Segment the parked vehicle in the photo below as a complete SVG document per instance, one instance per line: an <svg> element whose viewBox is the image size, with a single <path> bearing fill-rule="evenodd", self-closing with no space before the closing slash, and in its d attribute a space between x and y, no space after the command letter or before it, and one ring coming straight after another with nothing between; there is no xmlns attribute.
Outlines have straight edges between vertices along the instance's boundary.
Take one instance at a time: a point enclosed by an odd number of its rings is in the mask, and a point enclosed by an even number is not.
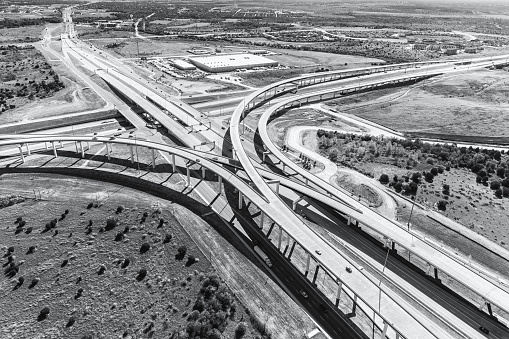
<svg viewBox="0 0 509 339"><path fill-rule="evenodd" d="M268 256L257 246L254 246L254 250L264 261L266 263L268 267L272 267L272 263Z"/></svg>

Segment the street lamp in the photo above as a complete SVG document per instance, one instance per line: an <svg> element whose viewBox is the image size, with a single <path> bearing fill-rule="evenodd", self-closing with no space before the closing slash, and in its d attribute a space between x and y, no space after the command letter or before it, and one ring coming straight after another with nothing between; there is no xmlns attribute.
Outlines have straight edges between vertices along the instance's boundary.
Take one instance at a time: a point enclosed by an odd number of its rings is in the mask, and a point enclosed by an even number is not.
<svg viewBox="0 0 509 339"><path fill-rule="evenodd" d="M381 277L378 285L379 291L379 314L381 310L381 287L382 281L384 278L384 273L388 258L390 250L390 246L388 243L386 256L383 268Z"/></svg>
<svg viewBox="0 0 509 339"><path fill-rule="evenodd" d="M415 201L417 193L417 189L419 188L416 188L416 190L415 195L412 196L412 200L413 202L410 215L409 218L407 226L408 226L408 232L410 229L410 225L413 212L414 207L415 205Z"/></svg>

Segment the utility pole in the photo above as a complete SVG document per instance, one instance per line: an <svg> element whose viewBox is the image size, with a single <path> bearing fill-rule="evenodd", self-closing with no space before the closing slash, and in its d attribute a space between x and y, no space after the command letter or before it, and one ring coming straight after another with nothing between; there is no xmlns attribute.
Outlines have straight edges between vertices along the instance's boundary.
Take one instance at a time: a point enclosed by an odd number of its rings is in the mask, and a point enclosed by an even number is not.
<svg viewBox="0 0 509 339"><path fill-rule="evenodd" d="M140 40L136 39L137 50L137 54L138 58L140 57L139 54L139 41Z"/></svg>

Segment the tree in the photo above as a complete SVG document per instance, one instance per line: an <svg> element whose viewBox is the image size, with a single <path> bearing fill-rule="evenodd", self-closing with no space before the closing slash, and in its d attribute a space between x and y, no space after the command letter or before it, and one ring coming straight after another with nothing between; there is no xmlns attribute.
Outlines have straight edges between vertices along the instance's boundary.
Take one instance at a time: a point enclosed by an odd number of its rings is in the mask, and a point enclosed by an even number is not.
<svg viewBox="0 0 509 339"><path fill-rule="evenodd" d="M416 183L419 183L422 176L420 172L414 172L411 177L412 181Z"/></svg>
<svg viewBox="0 0 509 339"><path fill-rule="evenodd" d="M383 184L387 184L389 181L389 176L386 174L382 174L380 177L379 181Z"/></svg>
<svg viewBox="0 0 509 339"><path fill-rule="evenodd" d="M432 173L430 172L426 172L425 176L425 180L428 182L433 182L434 177Z"/></svg>
<svg viewBox="0 0 509 339"><path fill-rule="evenodd" d="M438 169L435 167L433 167L430 171L430 172L433 176L437 176L438 174Z"/></svg>
<svg viewBox="0 0 509 339"><path fill-rule="evenodd" d="M398 181L394 186L395 191L399 193L400 191L401 193L402 187L402 183Z"/></svg>
<svg viewBox="0 0 509 339"><path fill-rule="evenodd" d="M447 202L443 200L440 200L437 205L438 209L444 211L446 210Z"/></svg>
<svg viewBox="0 0 509 339"><path fill-rule="evenodd" d="M496 171L497 176L501 178L504 178L505 176L505 168L501 167L498 167Z"/></svg>
<svg viewBox="0 0 509 339"><path fill-rule="evenodd" d="M490 187L492 190L496 190L500 189L501 185L501 183L500 182L495 180L496 181L491 181L490 186Z"/></svg>
<svg viewBox="0 0 509 339"><path fill-rule="evenodd" d="M500 188L495 191L495 196L498 198L502 198L503 196L503 190Z"/></svg>
<svg viewBox="0 0 509 339"><path fill-rule="evenodd" d="M180 246L177 251L178 251L178 255L184 257L186 255L187 251L187 247L185 246Z"/></svg>
<svg viewBox="0 0 509 339"><path fill-rule="evenodd" d="M246 333L247 329L247 327L245 323L244 322L240 322L236 327L235 332L235 337L238 339L242 338Z"/></svg>

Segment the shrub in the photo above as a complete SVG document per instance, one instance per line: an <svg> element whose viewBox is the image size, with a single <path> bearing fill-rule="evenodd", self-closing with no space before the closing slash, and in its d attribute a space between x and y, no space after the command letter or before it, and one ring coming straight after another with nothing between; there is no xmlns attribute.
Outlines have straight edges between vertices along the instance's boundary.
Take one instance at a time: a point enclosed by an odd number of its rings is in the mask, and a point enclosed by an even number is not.
<svg viewBox="0 0 509 339"><path fill-rule="evenodd" d="M69 210L67 209L63 212L66 214L70 213L69 212Z"/></svg>
<svg viewBox="0 0 509 339"><path fill-rule="evenodd" d="M50 311L49 307L44 307L40 312L41 315L46 316L50 313Z"/></svg>
<svg viewBox="0 0 509 339"><path fill-rule="evenodd" d="M92 202L87 205L87 209L91 209L94 205Z"/></svg>
<svg viewBox="0 0 509 339"><path fill-rule="evenodd" d="M104 228L108 231L111 230L117 226L117 220L113 217L108 217L106 223L106 228Z"/></svg>
<svg viewBox="0 0 509 339"><path fill-rule="evenodd" d="M75 318L74 317L70 317L66 325L66 327L70 327L74 325L75 321Z"/></svg>
<svg viewBox="0 0 509 339"><path fill-rule="evenodd" d="M501 185L501 183L500 182L495 180L490 183L490 187L493 191L494 190L500 189Z"/></svg>
<svg viewBox="0 0 509 339"><path fill-rule="evenodd" d="M117 242L122 240L124 237L124 233L120 232L118 232L115 237L115 241L117 241Z"/></svg>
<svg viewBox="0 0 509 339"><path fill-rule="evenodd" d="M172 238L172 235L170 234L166 234L164 239L163 242L164 244L165 242L165 244L170 242Z"/></svg>
<svg viewBox="0 0 509 339"><path fill-rule="evenodd" d="M146 276L147 274L147 270L144 268L143 268L139 270L136 279L139 281L143 280Z"/></svg>
<svg viewBox="0 0 509 339"><path fill-rule="evenodd" d="M439 210L445 211L446 210L447 202L443 200L441 200L439 201L437 206Z"/></svg>
<svg viewBox="0 0 509 339"><path fill-rule="evenodd" d="M140 248L140 253L143 254L150 250L150 244L148 243L143 243L141 247Z"/></svg>
<svg viewBox="0 0 509 339"><path fill-rule="evenodd" d="M144 212L143 215L144 218L147 218L149 214L147 213L149 212Z"/></svg>
<svg viewBox="0 0 509 339"><path fill-rule="evenodd" d="M22 217L21 216L17 217L15 224L16 223L18 223L22 221Z"/></svg>
<svg viewBox="0 0 509 339"><path fill-rule="evenodd" d="M18 226L20 227L24 227L26 225L26 221L22 220L20 222L19 220Z"/></svg>
<svg viewBox="0 0 509 339"><path fill-rule="evenodd" d="M33 227L28 227L26 231L26 234L29 234L33 231Z"/></svg>
<svg viewBox="0 0 509 339"><path fill-rule="evenodd" d="M8 249L8 252L12 253L12 251L13 253L15 249L14 246L10 246Z"/></svg>
<svg viewBox="0 0 509 339"><path fill-rule="evenodd" d="M88 225L88 226L92 226L93 224L93 220L90 219Z"/></svg>
<svg viewBox="0 0 509 339"><path fill-rule="evenodd" d="M247 329L247 327L245 323L244 322L240 322L236 327L235 332L235 337L238 339L242 338L246 333Z"/></svg>
<svg viewBox="0 0 509 339"><path fill-rule="evenodd" d="M129 258L125 258L123 261L122 265L121 266L122 268L126 268L130 263L130 259Z"/></svg>
<svg viewBox="0 0 509 339"><path fill-rule="evenodd" d="M116 210L116 214L119 214L124 211L124 207L120 205L121 206L118 206Z"/></svg>
<svg viewBox="0 0 509 339"><path fill-rule="evenodd" d="M186 255L187 251L187 247L185 246L180 246L177 251L178 251L178 255L184 257Z"/></svg>
<svg viewBox="0 0 509 339"><path fill-rule="evenodd" d="M101 265L99 268L98 272L97 273L98 275L102 275L105 271L106 269L105 265Z"/></svg>
<svg viewBox="0 0 509 339"><path fill-rule="evenodd" d="M50 223L50 228L55 228L57 223L57 219L53 219Z"/></svg>
<svg viewBox="0 0 509 339"><path fill-rule="evenodd" d="M68 259L64 259L62 262L61 267L65 267L68 263Z"/></svg>
<svg viewBox="0 0 509 339"><path fill-rule="evenodd" d="M383 184L385 184L389 183L389 178L387 174L382 174L380 177L379 181Z"/></svg>

